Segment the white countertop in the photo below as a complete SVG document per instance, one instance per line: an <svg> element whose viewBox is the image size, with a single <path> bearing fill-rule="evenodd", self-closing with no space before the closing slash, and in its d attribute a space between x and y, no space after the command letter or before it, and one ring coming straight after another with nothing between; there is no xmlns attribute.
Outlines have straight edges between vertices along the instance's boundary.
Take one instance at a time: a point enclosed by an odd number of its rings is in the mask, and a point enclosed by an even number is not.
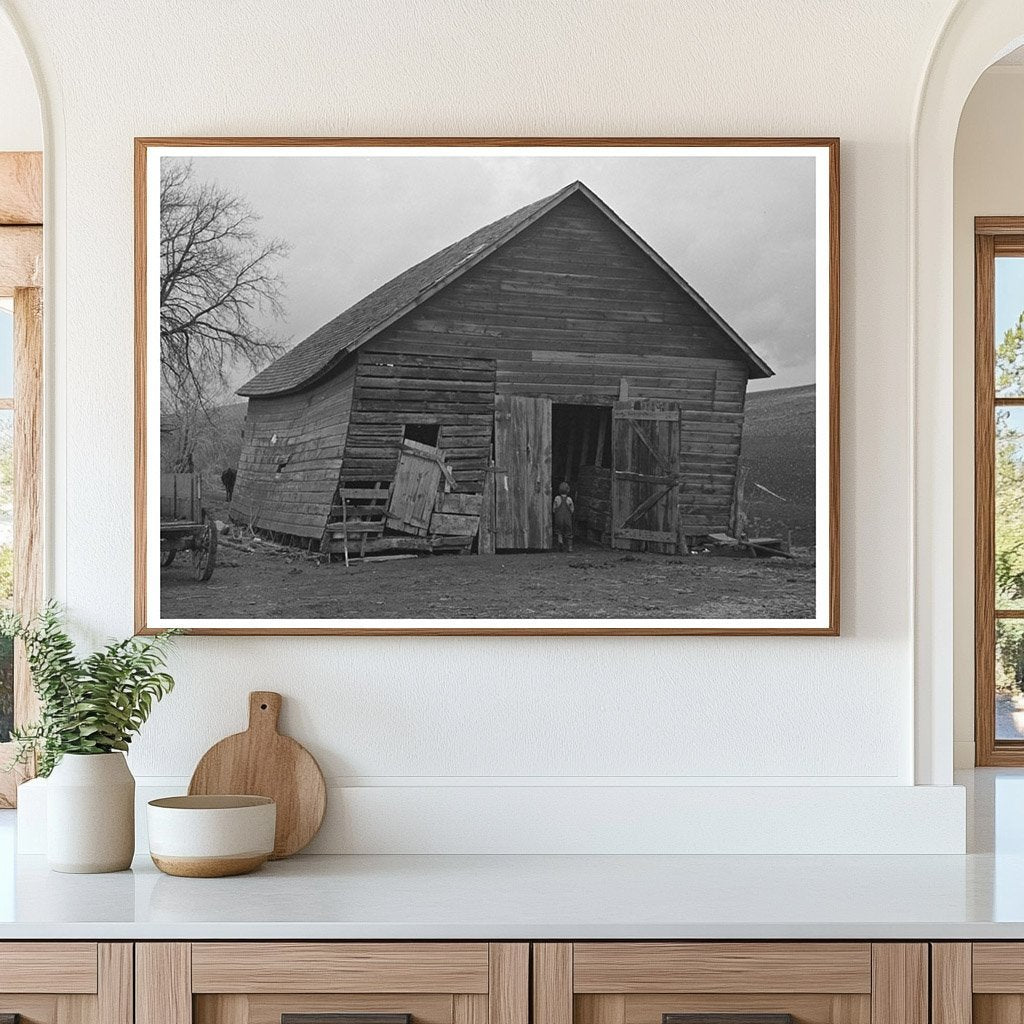
<svg viewBox="0 0 1024 1024"><path fill-rule="evenodd" d="M978 771L960 779L968 787L971 854L962 856L308 856L270 864L252 875L228 879L190 880L161 875L147 858L137 858L133 870L109 875L61 875L49 871L42 856L14 857L13 812L0 812L0 940L21 938L164 939L854 939L1024 939L1024 772Z"/></svg>
<svg viewBox="0 0 1024 1024"><path fill-rule="evenodd" d="M101 876L58 875L49 871L41 857L20 859L12 891L0 891L0 938L225 939L464 939L649 938L653 939L902 938L1024 938L1024 856L885 856L879 857L458 856L301 857L268 865L256 874L232 879L196 880L168 877L140 859L133 871Z"/></svg>

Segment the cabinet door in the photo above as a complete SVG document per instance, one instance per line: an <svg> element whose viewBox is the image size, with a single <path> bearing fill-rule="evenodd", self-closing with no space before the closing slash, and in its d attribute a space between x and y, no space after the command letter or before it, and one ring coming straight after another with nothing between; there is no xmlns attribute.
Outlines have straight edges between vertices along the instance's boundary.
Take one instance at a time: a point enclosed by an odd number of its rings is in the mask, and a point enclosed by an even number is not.
<svg viewBox="0 0 1024 1024"><path fill-rule="evenodd" d="M528 1024L529 946L522 943L305 943L223 943L141 943L136 948L137 1024Z"/></svg>
<svg viewBox="0 0 1024 1024"><path fill-rule="evenodd" d="M534 1024L928 1024L928 952L925 944L817 943L614 942L610 943L538 943L534 948Z"/></svg>
<svg viewBox="0 0 1024 1024"><path fill-rule="evenodd" d="M0 1018L23 1024L132 1024L132 948L130 943L52 942L0 942Z"/></svg>
<svg viewBox="0 0 1024 1024"><path fill-rule="evenodd" d="M1024 1020L1024 942L977 942L972 943L937 943L932 945L934 1024L1007 1024Z"/></svg>

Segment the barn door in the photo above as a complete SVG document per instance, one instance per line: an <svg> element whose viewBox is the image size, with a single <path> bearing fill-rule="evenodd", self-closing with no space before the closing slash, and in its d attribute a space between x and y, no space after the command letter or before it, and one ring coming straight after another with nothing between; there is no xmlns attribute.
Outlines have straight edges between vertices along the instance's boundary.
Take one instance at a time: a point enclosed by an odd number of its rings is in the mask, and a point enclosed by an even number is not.
<svg viewBox="0 0 1024 1024"><path fill-rule="evenodd" d="M612 547L637 550L643 545L649 550L673 554L678 548L679 431L679 406L672 402L644 400L618 402L613 406Z"/></svg>
<svg viewBox="0 0 1024 1024"><path fill-rule="evenodd" d="M394 530L419 536L426 536L444 470L438 449L406 439L403 444L391 491L386 517L387 526Z"/></svg>
<svg viewBox="0 0 1024 1024"><path fill-rule="evenodd" d="M495 395L495 452L494 485L495 548L517 550L550 548L552 542L551 443L551 403L549 399L502 395Z"/></svg>

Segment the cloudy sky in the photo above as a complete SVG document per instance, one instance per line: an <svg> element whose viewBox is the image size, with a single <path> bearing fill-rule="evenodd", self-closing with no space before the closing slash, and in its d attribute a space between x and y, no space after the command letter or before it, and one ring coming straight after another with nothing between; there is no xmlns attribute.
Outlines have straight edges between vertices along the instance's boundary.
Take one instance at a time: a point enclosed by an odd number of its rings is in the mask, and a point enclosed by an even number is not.
<svg viewBox="0 0 1024 1024"><path fill-rule="evenodd" d="M485 224L576 180L582 180L674 267L717 310L776 372L776 377L752 386L784 387L814 382L814 163L812 157L675 155L640 157L627 149L614 156L535 151L521 157L493 150L462 150L457 154L397 155L378 149L371 155L355 150L335 151L331 156L205 156L200 149L192 159L197 177L216 181L244 196L260 218L259 231L290 243L291 251L280 267L285 282L284 319L267 325L290 347L382 283L441 248Z"/></svg>

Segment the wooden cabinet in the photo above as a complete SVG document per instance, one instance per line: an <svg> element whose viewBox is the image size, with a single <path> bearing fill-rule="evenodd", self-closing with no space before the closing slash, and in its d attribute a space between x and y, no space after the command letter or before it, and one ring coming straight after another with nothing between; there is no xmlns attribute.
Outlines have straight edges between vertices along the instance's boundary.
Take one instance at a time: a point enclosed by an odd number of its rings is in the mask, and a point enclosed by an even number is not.
<svg viewBox="0 0 1024 1024"><path fill-rule="evenodd" d="M406 1014L411 1024L529 1024L529 945L525 943L449 942L352 943L264 942L215 942L207 943L140 943L136 948L136 1024L282 1024L285 1017L288 1024L404 1024Z"/></svg>
<svg viewBox="0 0 1024 1024"><path fill-rule="evenodd" d="M538 943L533 946L533 1024L716 1024L701 1015L737 1015L717 1018L717 1024L787 1024L787 1014L795 1024L928 1024L929 950L924 943L626 942L596 943Z"/></svg>
<svg viewBox="0 0 1024 1024"><path fill-rule="evenodd" d="M0 942L0 1018L10 1016L24 1024L132 1024L132 943L59 942Z"/></svg>
<svg viewBox="0 0 1024 1024"><path fill-rule="evenodd" d="M1020 1024L1024 1019L1024 943L714 942L225 942L22 942L0 943L0 1016L19 1013L22 1024Z"/></svg>
<svg viewBox="0 0 1024 1024"><path fill-rule="evenodd" d="M1024 942L978 942L974 943L936 943L932 945L933 1011L933 1024L1017 1024L1024 1019Z"/></svg>

